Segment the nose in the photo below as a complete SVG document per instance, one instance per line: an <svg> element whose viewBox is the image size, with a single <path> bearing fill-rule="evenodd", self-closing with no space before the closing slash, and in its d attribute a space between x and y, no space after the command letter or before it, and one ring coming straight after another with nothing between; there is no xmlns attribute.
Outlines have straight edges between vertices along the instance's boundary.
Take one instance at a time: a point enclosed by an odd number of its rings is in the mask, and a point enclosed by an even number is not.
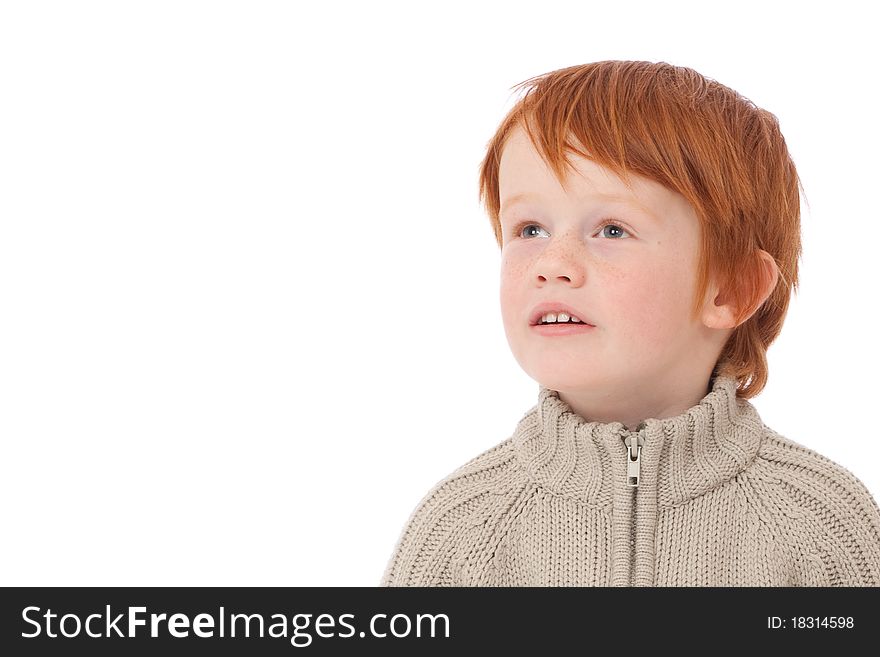
<svg viewBox="0 0 880 657"><path fill-rule="evenodd" d="M541 285L545 284L549 281L557 281L576 287L583 285L585 277L585 257L577 242L579 238L562 236L557 240L552 238L551 241L537 258L534 267L534 277L537 283Z"/></svg>

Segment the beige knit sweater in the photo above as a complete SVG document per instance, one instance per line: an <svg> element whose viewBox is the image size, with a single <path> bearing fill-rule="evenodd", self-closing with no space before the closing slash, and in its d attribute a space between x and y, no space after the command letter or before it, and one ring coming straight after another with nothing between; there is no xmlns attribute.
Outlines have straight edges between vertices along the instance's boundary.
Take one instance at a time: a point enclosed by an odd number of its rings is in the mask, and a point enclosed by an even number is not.
<svg viewBox="0 0 880 657"><path fill-rule="evenodd" d="M511 437L474 458L434 486L418 504L401 533L380 584L386 586L880 586L880 509L863 483L841 465L768 429L750 402L736 399L735 379L718 376L701 402L677 417L645 420L634 433L619 422L591 422L574 413L555 391L539 386L538 404L522 417ZM626 447L637 436L639 446Z"/></svg>

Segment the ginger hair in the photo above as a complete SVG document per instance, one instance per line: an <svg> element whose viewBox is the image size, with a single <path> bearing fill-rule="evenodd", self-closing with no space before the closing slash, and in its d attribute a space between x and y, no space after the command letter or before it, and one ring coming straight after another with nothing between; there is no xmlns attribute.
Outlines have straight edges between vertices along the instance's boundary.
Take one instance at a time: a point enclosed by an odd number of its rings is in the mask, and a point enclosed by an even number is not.
<svg viewBox="0 0 880 657"><path fill-rule="evenodd" d="M735 326L721 352L711 375L728 374L737 380L737 398L749 399L760 393L768 379L767 349L780 333L792 293L798 286L798 261L801 255L800 194L802 186L775 116L735 91L691 69L662 62L628 61L602 61L560 69L527 79L511 89L527 91L504 118L489 143L479 171L479 198L488 213L499 247L503 247L500 219L499 166L505 142L513 129L521 126L564 188L567 167L572 168L567 150L608 168L628 183L630 172L647 177L682 195L692 205L700 223L701 239L693 317L697 318L710 281L714 279L737 311ZM780 275L771 294L761 303L761 292L766 283L766 268L757 254L761 248L774 258Z"/></svg>

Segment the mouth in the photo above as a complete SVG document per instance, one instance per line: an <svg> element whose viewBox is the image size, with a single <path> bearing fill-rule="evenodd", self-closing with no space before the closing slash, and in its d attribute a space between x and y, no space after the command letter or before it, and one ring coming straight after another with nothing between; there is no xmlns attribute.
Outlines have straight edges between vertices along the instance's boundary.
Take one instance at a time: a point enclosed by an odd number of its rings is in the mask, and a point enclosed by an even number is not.
<svg viewBox="0 0 880 657"><path fill-rule="evenodd" d="M585 326L596 327L581 311L559 301L547 301L539 304L533 308L529 316L529 325L533 327L538 326ZM546 319L552 321L543 321Z"/></svg>

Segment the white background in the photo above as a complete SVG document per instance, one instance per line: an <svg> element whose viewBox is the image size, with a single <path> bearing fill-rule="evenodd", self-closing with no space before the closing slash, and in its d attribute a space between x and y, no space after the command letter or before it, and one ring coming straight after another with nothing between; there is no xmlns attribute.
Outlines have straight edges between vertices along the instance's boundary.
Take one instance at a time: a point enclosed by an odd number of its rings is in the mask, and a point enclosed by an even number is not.
<svg viewBox="0 0 880 657"><path fill-rule="evenodd" d="M0 583L6 585L377 585L408 515L430 487L466 461L507 438L536 399L537 385L516 364L504 336L498 299L499 251L477 196L477 171L486 144L515 98L511 87L533 75L599 59L644 59L684 65L727 84L777 116L805 186L802 275L782 335L769 351L770 384L753 402L769 427L845 466L880 496L876 331L878 214L877 39L861 3L835 2L829 12L803 3L708 3L476 2L427 5L400 2L5 2L0 10Z"/></svg>

